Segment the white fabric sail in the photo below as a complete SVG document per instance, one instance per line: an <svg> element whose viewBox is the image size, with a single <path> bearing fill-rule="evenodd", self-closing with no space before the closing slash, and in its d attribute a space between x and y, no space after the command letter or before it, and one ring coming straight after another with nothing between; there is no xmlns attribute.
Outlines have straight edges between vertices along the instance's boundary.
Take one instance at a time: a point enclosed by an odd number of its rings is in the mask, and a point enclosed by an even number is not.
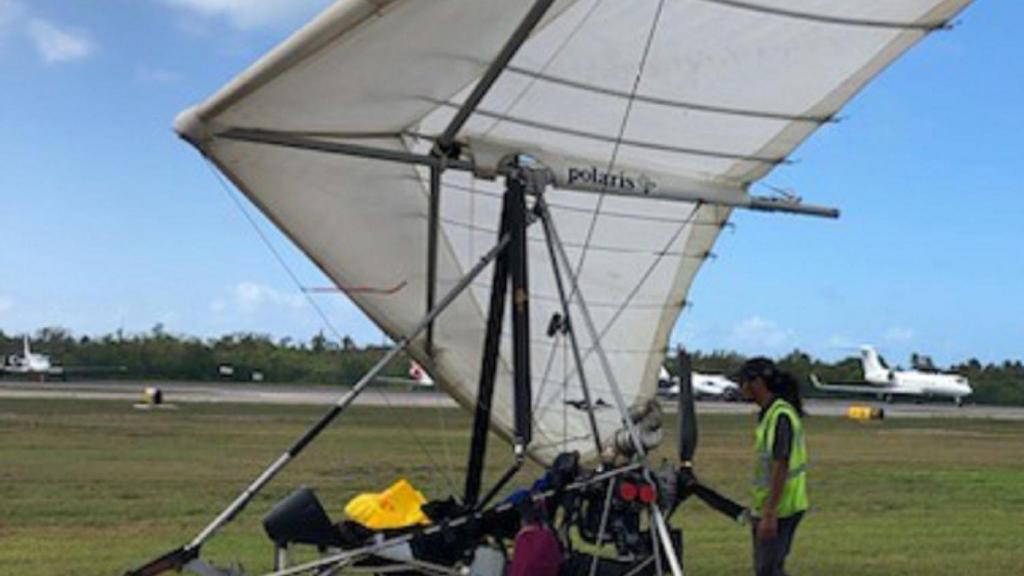
<svg viewBox="0 0 1024 576"><path fill-rule="evenodd" d="M485 148L526 153L563 171L564 180L598 184L615 177L642 192L669 178L739 198L896 57L957 14L970 0L557 0L471 117L457 138L475 152ZM175 128L196 145L375 322L395 338L408 334L425 311L429 174L413 165L219 138L227 129L244 128L425 154L534 2L527 0L341 0L201 105L180 115ZM653 396L668 340L692 281L730 212L725 206L555 189L545 193L626 402L636 406ZM543 232L536 226L530 230L531 348L535 412L532 454L543 461L566 449L593 455L594 447L570 350L563 335L547 336L547 324L560 307ZM446 171L443 180L437 293L448 290L495 243L503 182L477 179L467 172ZM448 392L467 408L474 405L487 310L489 274L485 275L436 321L433 356L427 357L422 338L409 349ZM578 329L601 436L606 440L622 425L590 337ZM507 327L494 397L493 429L508 436L512 428L511 345Z"/></svg>

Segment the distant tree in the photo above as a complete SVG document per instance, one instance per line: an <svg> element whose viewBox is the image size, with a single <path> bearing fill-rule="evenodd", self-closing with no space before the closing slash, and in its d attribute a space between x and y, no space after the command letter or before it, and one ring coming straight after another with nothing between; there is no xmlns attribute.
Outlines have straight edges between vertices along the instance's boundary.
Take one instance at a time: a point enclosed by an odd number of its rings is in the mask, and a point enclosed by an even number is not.
<svg viewBox="0 0 1024 576"><path fill-rule="evenodd" d="M310 345L312 352L318 354L324 352L327 348L327 340L324 336L322 331L319 331L311 340Z"/></svg>

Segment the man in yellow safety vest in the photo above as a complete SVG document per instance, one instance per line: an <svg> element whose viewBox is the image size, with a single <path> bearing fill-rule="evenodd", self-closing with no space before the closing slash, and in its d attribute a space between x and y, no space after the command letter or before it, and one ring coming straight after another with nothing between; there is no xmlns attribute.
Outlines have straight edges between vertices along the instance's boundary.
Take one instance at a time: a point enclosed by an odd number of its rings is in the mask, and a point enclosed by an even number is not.
<svg viewBox="0 0 1024 576"><path fill-rule="evenodd" d="M734 376L745 398L752 400L760 407L759 419L755 434L755 459L753 479L753 531L754 571L756 576L784 576L784 562L791 548L797 526L809 506L806 488L807 454L802 419L803 411L798 384L792 376L779 370L770 359L759 357L747 361Z"/></svg>

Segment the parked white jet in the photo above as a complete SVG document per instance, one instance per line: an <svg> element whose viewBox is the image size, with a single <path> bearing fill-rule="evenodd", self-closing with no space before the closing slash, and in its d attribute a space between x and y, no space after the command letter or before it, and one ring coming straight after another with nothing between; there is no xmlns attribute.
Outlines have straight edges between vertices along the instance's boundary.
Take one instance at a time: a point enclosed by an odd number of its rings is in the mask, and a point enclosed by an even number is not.
<svg viewBox="0 0 1024 576"><path fill-rule="evenodd" d="M64 369L59 366L55 366L48 355L31 352L29 339L27 335L23 339L23 351L21 356L16 355L12 355L6 358L2 370L5 373L27 375L37 375L41 377L50 376L59 376L64 373Z"/></svg>
<svg viewBox="0 0 1024 576"><path fill-rule="evenodd" d="M953 398L957 406L962 405L963 399L974 392L966 378L956 374L942 373L934 370L924 371L919 369L905 370L894 370L889 367L872 346L862 346L861 351L861 362L864 373L864 382L825 384L816 375L810 374L811 381L815 388L825 391L874 395L890 403L895 397L902 396L921 398L942 397Z"/></svg>
<svg viewBox="0 0 1024 576"><path fill-rule="evenodd" d="M34 376L43 381L48 376L64 377L71 373L98 373L102 372L109 373L126 371L126 366L80 366L68 367L55 364L49 355L32 352L29 339L26 334L23 338L23 349L21 355L11 355L3 359L3 364L0 368L0 375L5 374L24 376Z"/></svg>
<svg viewBox="0 0 1024 576"><path fill-rule="evenodd" d="M695 398L705 398L734 401L741 399L739 385L723 375L713 374L705 374L693 372L691 377ZM659 394L672 398L677 397L680 390L679 378L672 376L663 366L660 373L658 386Z"/></svg>

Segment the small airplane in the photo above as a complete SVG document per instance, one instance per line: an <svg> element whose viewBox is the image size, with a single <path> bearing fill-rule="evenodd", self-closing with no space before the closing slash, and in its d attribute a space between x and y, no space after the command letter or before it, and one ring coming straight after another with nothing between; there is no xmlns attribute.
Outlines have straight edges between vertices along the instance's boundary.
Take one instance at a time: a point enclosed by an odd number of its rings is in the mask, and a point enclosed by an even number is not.
<svg viewBox="0 0 1024 576"><path fill-rule="evenodd" d="M6 357L0 369L0 375L7 374L37 377L40 381L44 381L47 376L66 377L69 373L102 372L126 372L126 366L87 366L67 367L55 364L49 355L32 352L29 339L26 334L23 338L23 348L21 356L15 354Z"/></svg>
<svg viewBox="0 0 1024 576"><path fill-rule="evenodd" d="M693 372L692 377L693 390L697 398L702 398L732 401L739 401L741 397L739 385L723 375L715 374L705 374ZM660 395L671 398L678 397L680 390L680 384L678 378L670 375L666 368L662 367L659 375L658 390Z"/></svg>
<svg viewBox="0 0 1024 576"><path fill-rule="evenodd" d="M50 356L32 352L27 334L23 338L23 351L21 356L11 355L5 358L1 373L38 376L41 380L48 376L64 376L64 367L53 365Z"/></svg>
<svg viewBox="0 0 1024 576"><path fill-rule="evenodd" d="M971 395L973 391L966 377L957 374L943 373L934 368L934 364L928 359L926 370L923 362L915 362L915 368L910 370L891 369L873 347L865 345L860 348L861 363L864 373L864 381L858 382L827 384L823 382L814 374L809 375L814 388L824 391L874 395L887 402L891 402L898 396L920 398L943 397L952 398L957 406L962 406L965 397Z"/></svg>
<svg viewBox="0 0 1024 576"><path fill-rule="evenodd" d="M375 381L392 384L408 384L412 388L434 388L435 382L430 376L424 368L414 361L410 361L408 373L408 378L392 377L378 377Z"/></svg>

